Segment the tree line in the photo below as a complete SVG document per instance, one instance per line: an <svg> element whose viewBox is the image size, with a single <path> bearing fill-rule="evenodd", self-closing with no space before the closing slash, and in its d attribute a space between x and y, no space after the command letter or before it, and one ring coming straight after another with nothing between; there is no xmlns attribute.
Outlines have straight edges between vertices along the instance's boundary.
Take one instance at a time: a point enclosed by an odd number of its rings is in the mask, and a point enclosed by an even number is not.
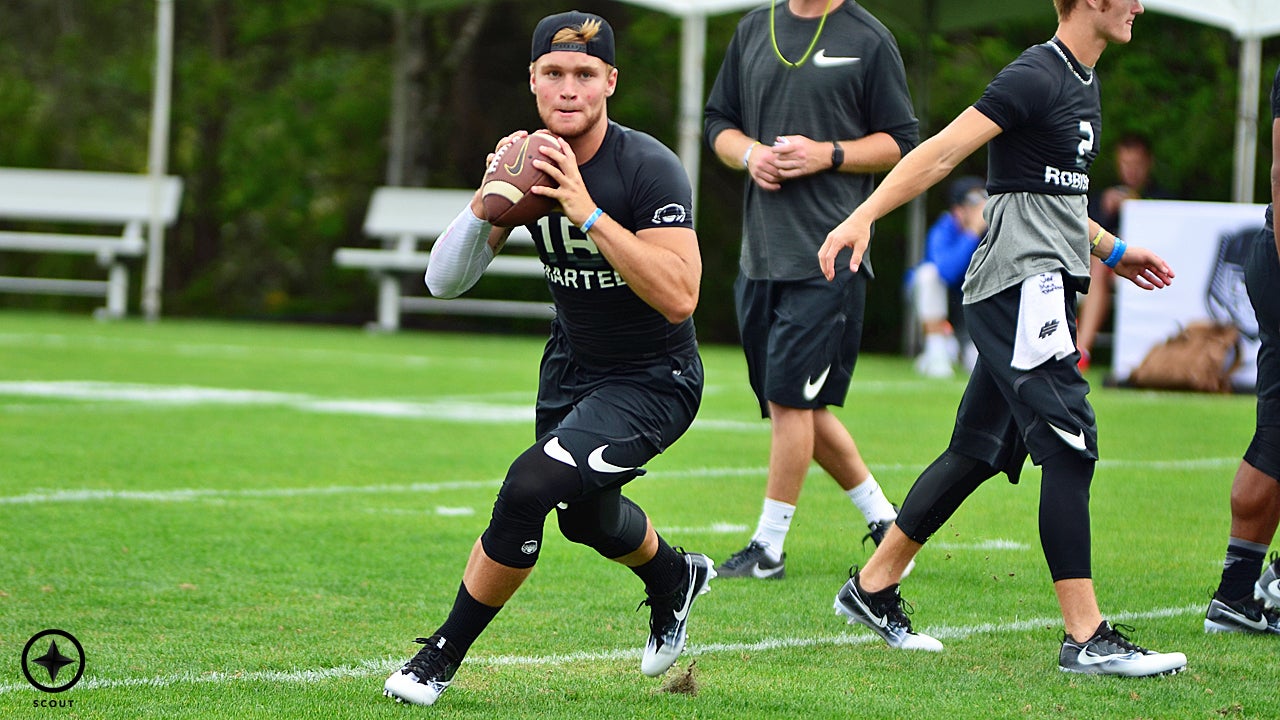
<svg viewBox="0 0 1280 720"><path fill-rule="evenodd" d="M334 248L371 243L360 230L371 191L384 184L474 188L493 142L514 128L539 126L527 79L529 36L538 18L569 6L542 0L380 0L237 2L230 0L177 1L169 170L186 182L180 219L167 238L163 315L360 324L374 317L375 289L363 273L333 267ZM9 0L0 32L0 166L145 172L153 71L155 6L152 0ZM1110 144L1124 132L1141 132L1153 140L1160 183L1186 199L1228 201L1230 193L1238 46L1226 32L1149 12L1140 18L1131 45L1108 49L1099 64L1104 106L1103 149L1092 173L1095 188L1114 182ZM574 6L608 17L618 35L619 88L610 102L610 116L676 147L680 19L614 0L582 0ZM923 126L937 130L978 97L988 80L1024 48L1048 38L1054 28L1038 23L1007 24L924 38L895 29L909 73L926 46L935 58L925 91L931 102ZM704 261L702 301L696 317L703 340L735 341L731 286L737 264L743 175L723 167L704 148L696 214ZM869 291L865 347L888 352L900 347L906 214L898 210L879 224L874 254L878 277ZM64 276L88 260L70 256L17 254L0 257L3 274ZM710 17L704 78L709 89L740 13ZM407 316L408 326L532 330L531 322ZM1269 196L1270 116L1262 102L1256 199ZM87 309L84 299L5 295L0 307ZM1265 95L1280 57L1280 45L1266 43L1259 93ZM978 152L961 171L983 175L985 155ZM943 208L934 193L927 208L930 220ZM512 286L513 296L544 291Z"/></svg>

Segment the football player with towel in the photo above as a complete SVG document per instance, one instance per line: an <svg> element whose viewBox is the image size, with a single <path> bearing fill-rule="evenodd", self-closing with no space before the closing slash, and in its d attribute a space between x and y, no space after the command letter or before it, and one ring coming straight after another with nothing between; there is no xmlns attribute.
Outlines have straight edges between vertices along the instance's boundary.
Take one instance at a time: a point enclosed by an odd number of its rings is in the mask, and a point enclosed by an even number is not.
<svg viewBox="0 0 1280 720"><path fill-rule="evenodd" d="M989 201L985 209L989 229L972 258L963 288L965 319L979 355L960 404L950 445L918 478L905 499L895 524L865 566L854 572L835 597L835 611L872 629L895 648L941 651L938 640L913 631L898 590L903 571L925 543L981 483L1002 472L1015 482L1027 453L1042 470L1039 515L1041 543L1065 625L1057 666L1064 672L1142 676L1179 672L1187 663L1183 653L1158 653L1138 646L1101 616L1091 574L1089 494L1097 458L1097 425L1074 349L1076 292L1087 290L1090 252L1142 290L1167 286L1174 273L1153 251L1127 245L1087 216L1088 171L1097 153L1102 130L1099 77L1094 67L1109 44L1130 41L1135 18L1145 10L1139 0L1054 0L1059 23L1053 38L1030 48L998 74L975 104L901 160L875 192L829 235L818 256L826 277L833 278L851 248L850 269L859 268L871 239L871 223L946 177L960 161L987 144Z"/></svg>

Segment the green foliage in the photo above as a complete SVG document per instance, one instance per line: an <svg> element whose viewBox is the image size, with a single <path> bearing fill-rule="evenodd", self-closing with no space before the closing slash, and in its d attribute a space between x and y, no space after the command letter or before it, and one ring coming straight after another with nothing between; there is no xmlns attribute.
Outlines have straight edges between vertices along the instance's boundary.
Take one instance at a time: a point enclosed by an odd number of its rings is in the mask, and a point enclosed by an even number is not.
<svg viewBox="0 0 1280 720"><path fill-rule="evenodd" d="M477 3L460 0L280 0L264 3L186 0L177 3L170 170L187 182L179 224L169 235L164 305L166 315L288 318L356 323L371 318L375 290L362 274L333 268L334 248L369 243L360 230L370 191L386 180L396 19L404 12L427 12L421 89L443 99L437 113L421 119L426 147L416 161L431 186L470 186L497 137L539 124L527 87L528 34L538 18L566 7L549 1L494 0L475 46L450 73L443 71L459 31ZM142 172L147 164L155 7L151 0L11 0L0 23L0 165ZM1100 63L1107 131L1093 181L1106 185L1112 178L1108 139L1133 129L1154 137L1160 181L1189 199L1228 200L1230 191L1238 47L1227 33L1149 12L1140 18L1132 44L1107 50ZM609 105L612 118L676 145L681 25L678 18L614 0L589 0L576 5L608 17L618 33L619 90ZM897 31L914 93L930 98L925 127L936 131L978 97L988 80L1027 45L1045 40L1052 28L1024 23L923 38ZM742 174L724 167L704 147L697 213L705 270L698 320L704 338L727 341L735 338L730 286L738 263ZM900 345L906 217L900 210L880 222L874 257L879 279L870 290L865 345L894 350ZM709 88L739 15L710 17L704 78ZM4 259L8 270L47 275L75 260L39 257ZM1269 117L1259 118L1258 198L1267 197ZM0 306L84 308L85 300L4 296ZM1280 50L1274 40L1265 44L1262 83L1268 87ZM926 46L934 57L925 87L918 73ZM981 153L963 165L966 172L983 173ZM934 192L927 203L929 219L942 209Z"/></svg>

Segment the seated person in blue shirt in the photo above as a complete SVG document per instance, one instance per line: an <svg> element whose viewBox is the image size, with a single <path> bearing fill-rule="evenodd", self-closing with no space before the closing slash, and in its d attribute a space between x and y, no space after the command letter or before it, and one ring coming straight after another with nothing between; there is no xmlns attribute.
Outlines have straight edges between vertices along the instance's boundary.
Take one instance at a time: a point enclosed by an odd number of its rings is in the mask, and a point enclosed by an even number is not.
<svg viewBox="0 0 1280 720"><path fill-rule="evenodd" d="M928 231L922 262L907 272L906 283L915 312L923 332L924 348L915 363L916 372L927 377L952 377L955 363L962 359L967 367L971 367L975 354L967 342L963 358L959 357L960 349L949 315L949 308L954 308L957 321L961 319L960 307L961 289L971 257L987 227L983 214L987 199L983 179L971 176L963 176L952 183L949 189L949 210L941 215Z"/></svg>

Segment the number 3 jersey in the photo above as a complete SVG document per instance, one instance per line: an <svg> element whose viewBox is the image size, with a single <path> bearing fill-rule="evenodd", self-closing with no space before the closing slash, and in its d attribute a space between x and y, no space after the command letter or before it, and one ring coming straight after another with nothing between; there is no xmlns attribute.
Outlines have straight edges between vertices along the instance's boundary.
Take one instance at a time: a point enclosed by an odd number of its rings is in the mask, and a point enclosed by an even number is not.
<svg viewBox="0 0 1280 720"><path fill-rule="evenodd" d="M695 347L695 333L692 318L674 325L635 294L587 235L560 213L554 212L530 226L556 307L556 321L578 359L591 364L643 363ZM592 199L610 217L633 233L654 227L692 227L692 187L675 153L647 134L610 122L603 142L596 154L579 168Z"/></svg>
<svg viewBox="0 0 1280 720"><path fill-rule="evenodd" d="M991 196L985 211L990 229L971 260L964 286L966 304L985 299L1040 273L1063 270L1072 290L1087 291L1089 275L1088 214L1089 170L1098 153L1102 127L1099 82L1095 69L1082 66L1057 39L1028 48L994 78L974 107L1003 130L989 144L987 188Z"/></svg>

